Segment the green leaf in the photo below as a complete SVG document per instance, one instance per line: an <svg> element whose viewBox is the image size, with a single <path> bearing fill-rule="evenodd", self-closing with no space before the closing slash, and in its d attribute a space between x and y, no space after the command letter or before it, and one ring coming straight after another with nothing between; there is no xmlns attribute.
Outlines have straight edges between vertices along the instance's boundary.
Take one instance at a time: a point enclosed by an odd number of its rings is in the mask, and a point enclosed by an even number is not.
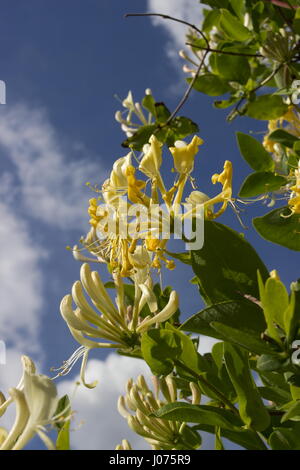
<svg viewBox="0 0 300 470"><path fill-rule="evenodd" d="M183 139L189 135L199 132L199 128L197 124L190 119L186 117L182 116L177 116L179 117L175 117L170 123L170 126L169 126L172 131L174 135L174 141Z"/></svg>
<svg viewBox="0 0 300 470"><path fill-rule="evenodd" d="M226 429L221 429L221 436L241 446L248 450L267 450L267 449L263 442L257 435L254 431L243 429L238 430L240 431L233 431ZM212 426L204 425L195 425L193 429L210 433L214 434L215 430L216 429Z"/></svg>
<svg viewBox="0 0 300 470"><path fill-rule="evenodd" d="M208 305L228 300L240 300L245 294L250 295L258 299L259 293L256 278L257 269L261 272L265 280L270 276L267 269L252 246L246 241L244 237L237 232L219 223L210 221L205 221L204 232L204 247L200 250L195 250L191 251L192 265L193 270L199 280L200 292L204 299Z"/></svg>
<svg viewBox="0 0 300 470"><path fill-rule="evenodd" d="M69 415L71 410L71 406L70 401L68 395L64 395L64 396L60 398L57 407L55 411L54 416L61 415L59 416L65 417ZM63 429L64 423L64 422L59 420L55 422L55 427L59 430Z"/></svg>
<svg viewBox="0 0 300 470"><path fill-rule="evenodd" d="M275 174L271 172L260 171L251 174L245 179L239 192L239 197L254 197L263 194L278 190L279 189L286 184L287 180L283 177Z"/></svg>
<svg viewBox="0 0 300 470"><path fill-rule="evenodd" d="M271 171L275 168L275 164L270 154L268 153L260 142L251 136L240 132L236 132L239 149L242 155L246 161L254 170L259 172L264 171Z"/></svg>
<svg viewBox="0 0 300 470"><path fill-rule="evenodd" d="M270 447L271 445L272 450L300 450L299 428L298 432L294 429L281 428L277 428L270 436L269 441Z"/></svg>
<svg viewBox="0 0 300 470"><path fill-rule="evenodd" d="M230 411L206 405L194 405L182 402L177 402L173 403L170 403L159 409L155 414L156 417L173 421L183 421L193 423L198 423L215 426L231 430L239 430L242 424L241 420Z"/></svg>
<svg viewBox="0 0 300 470"><path fill-rule="evenodd" d="M283 283L281 281L274 278L270 277L267 281L263 290L261 293L261 300L266 319L267 324L274 323L279 325L284 330L284 314L289 304L289 298L287 290Z"/></svg>
<svg viewBox="0 0 300 470"><path fill-rule="evenodd" d="M179 361L195 372L199 374L198 362L199 358L193 342L189 337L175 328L171 324L167 323L165 329L154 329L144 333L141 339L141 348L143 356L145 360L155 375L167 375L174 369L174 361Z"/></svg>
<svg viewBox="0 0 300 470"><path fill-rule="evenodd" d="M70 450L70 419L63 424L63 425L60 431L59 430L58 436L56 442L56 450Z"/></svg>
<svg viewBox="0 0 300 470"><path fill-rule="evenodd" d="M221 10L221 14L219 22L219 27L229 39L243 42L249 40L252 36L251 32L234 16L226 9L222 8Z"/></svg>
<svg viewBox="0 0 300 470"><path fill-rule="evenodd" d="M224 343L224 358L226 367L231 380L238 396L239 410L241 418L246 425L258 431L262 431L268 427L270 423L270 418L257 389L249 368L248 353L228 343Z"/></svg>
<svg viewBox="0 0 300 470"><path fill-rule="evenodd" d="M266 94L258 96L254 101L249 102L246 112L246 114L250 117L261 120L269 120L276 119L280 117L288 111L288 105L284 103L281 97L277 95Z"/></svg>
<svg viewBox="0 0 300 470"><path fill-rule="evenodd" d="M244 84L248 81L251 72L249 64L247 58L242 56L225 54L216 54L215 62L219 75L226 80L238 82ZM228 49L224 48L224 52Z"/></svg>
<svg viewBox="0 0 300 470"><path fill-rule="evenodd" d="M272 356L272 355L267 354L263 354L258 358L257 363L257 368L259 372L270 372L280 370L282 369L286 360L287 359Z"/></svg>
<svg viewBox="0 0 300 470"><path fill-rule="evenodd" d="M296 214L290 215L292 211L287 207L282 207L274 210L264 216L255 218L254 217L253 224L258 233L265 239L272 242L296 251L300 251L300 215Z"/></svg>
<svg viewBox="0 0 300 470"><path fill-rule="evenodd" d="M283 405L289 397L286 393L281 393L276 389L271 388L267 387L258 387L259 392L261 397L266 400L273 402L279 406Z"/></svg>
<svg viewBox="0 0 300 470"><path fill-rule="evenodd" d="M192 264L190 252L174 253L167 250L164 251L170 256L174 258L179 260L180 261L185 264L191 265Z"/></svg>
<svg viewBox="0 0 300 470"><path fill-rule="evenodd" d="M289 148L293 148L294 144L294 143L299 141L298 137L297 137L286 131L282 129L278 129L274 131L268 136L268 139L274 141L283 145Z"/></svg>
<svg viewBox="0 0 300 470"><path fill-rule="evenodd" d="M222 79L217 75L210 73L206 73L196 78L193 87L196 90L210 96L219 96L224 94L231 90L231 88L226 81L227 80ZM188 77L187 81L190 83L192 79Z"/></svg>
<svg viewBox="0 0 300 470"><path fill-rule="evenodd" d="M156 122L162 124L160 123L164 123L167 121L171 114L170 112L163 102L156 102L154 106L155 106L155 112Z"/></svg>
<svg viewBox="0 0 300 470"><path fill-rule="evenodd" d="M219 10L214 10L216 9L208 11L208 12L203 22L202 26L202 30L203 32L210 31L212 27L217 25L220 17L220 13Z"/></svg>
<svg viewBox="0 0 300 470"><path fill-rule="evenodd" d="M289 420L294 421L300 421L300 401L298 400L294 401L293 401L287 412L284 414L281 420L282 424L283 423Z"/></svg>
<svg viewBox="0 0 300 470"><path fill-rule="evenodd" d="M214 107L218 109L225 109L231 106L237 102L239 98L233 97L226 100L220 100L214 101Z"/></svg>
<svg viewBox="0 0 300 470"><path fill-rule="evenodd" d="M263 340L256 336L251 332L242 331L236 328L230 327L221 323L217 322L212 322L211 326L216 329L216 331L224 337L227 341L242 347L254 353L259 354L268 354L278 356L278 350L272 345Z"/></svg>
<svg viewBox="0 0 300 470"><path fill-rule="evenodd" d="M128 147L133 149L134 150L142 150L143 146L147 143L148 143L150 137L157 128L157 124L152 124L150 125L146 125L141 127L135 132L133 136L126 139L122 144L123 147L128 148Z"/></svg>
<svg viewBox="0 0 300 470"><path fill-rule="evenodd" d="M185 331L216 337L220 339L224 339L224 336L218 334L215 329L210 326L210 323L215 321L244 331L252 332L258 336L266 329L266 325L262 310L257 304L246 299L242 299L238 301L229 301L220 303L206 308L200 312L194 315L184 322L180 329Z"/></svg>
<svg viewBox="0 0 300 470"><path fill-rule="evenodd" d="M154 116L156 115L155 105L155 101L152 95L150 93L149 95L145 95L142 101L142 106L146 109Z"/></svg>
<svg viewBox="0 0 300 470"><path fill-rule="evenodd" d="M216 426L215 435L215 450L225 450L222 442L221 435L221 428L217 427Z"/></svg>
<svg viewBox="0 0 300 470"><path fill-rule="evenodd" d="M144 359L147 363L155 375L167 375L172 372L174 365L174 360L179 358L182 352L182 347L180 337L171 331L164 329L153 329L143 334L141 340L141 348Z"/></svg>

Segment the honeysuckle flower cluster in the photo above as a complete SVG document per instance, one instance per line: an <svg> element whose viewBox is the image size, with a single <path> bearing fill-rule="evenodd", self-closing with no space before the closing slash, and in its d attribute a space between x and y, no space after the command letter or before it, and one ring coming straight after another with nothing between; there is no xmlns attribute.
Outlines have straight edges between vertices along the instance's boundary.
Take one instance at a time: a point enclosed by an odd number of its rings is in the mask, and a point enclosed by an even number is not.
<svg viewBox="0 0 300 470"><path fill-rule="evenodd" d="M146 249L151 259L151 267L160 270L163 264L169 269L174 269L175 263L166 256L166 246L171 232L175 233L176 227L182 226L182 221L189 216L194 218L197 214L197 206L201 205L205 212L205 217L212 219L219 217L227 207L228 203L233 204L232 193L232 165L230 161L225 161L223 172L212 176L212 184L218 183L222 184L222 189L217 196L211 198L205 195L200 198L194 195L204 194L199 191L192 191L189 197L184 200L184 195L189 181L195 190L194 180L191 175L194 169L194 161L199 148L203 143L202 139L195 135L189 143L177 140L169 150L172 157L175 177L173 185L167 188L161 169L163 161L163 145L153 133L143 148L142 154L138 157L131 152L115 161L110 176L102 185L101 189L96 188L99 197L90 198L88 210L91 228L87 235L80 240L82 247L74 246L73 251L75 258L82 261L92 261L103 262L109 265L110 272L119 272L122 277L132 277L136 272L139 266L135 262L135 251L140 245ZM187 214L181 215L180 204L192 203L195 207ZM127 108L133 109L134 104L131 92L124 101ZM157 214L155 211L158 204L163 205L163 210ZM138 218L133 211L137 206L140 213ZM214 205L221 204L220 209L214 211ZM169 233L165 233L164 228L168 225ZM138 172L147 179L137 177ZM84 250L88 251L89 255L84 255ZM151 218L151 226L148 225Z"/></svg>
<svg viewBox="0 0 300 470"><path fill-rule="evenodd" d="M118 405L119 413L126 419L129 427L136 433L143 437L151 446L152 450L178 450L187 448L182 434L186 424L174 421L170 421L165 419L156 418L153 414L166 404L178 401L178 392L174 378L170 375L160 379L153 376L155 392L150 389L144 377L140 375L135 383L129 378L126 387L126 396L119 396ZM191 382L190 384L192 404L200 404L201 394L199 387L195 383Z"/></svg>
<svg viewBox="0 0 300 470"><path fill-rule="evenodd" d="M133 278L135 289L135 294L133 304L127 303L122 277L118 273L114 274L116 297L114 304L97 271L91 271L88 264L84 263L81 268L80 275L80 281L76 281L73 286L71 295L66 295L62 300L60 310L63 318L67 324L72 335L80 345L79 349L63 364L58 375L63 375L69 372L78 359L82 357L81 380L86 387L94 388L98 381L88 384L85 380L85 369L90 349L98 348L114 348L127 350L139 345L140 334L152 327L168 320L178 310L178 294L173 290L165 307L159 312L156 298L152 291L152 279L147 273L147 269L142 267ZM141 312L147 304L150 315L143 317ZM91 303L87 301L87 295ZM73 308L73 301L76 307Z"/></svg>
<svg viewBox="0 0 300 470"><path fill-rule="evenodd" d="M10 430L0 428L0 450L22 450L32 438L37 434L42 440L49 450L55 450L55 445L46 433L46 427L62 419L63 414L55 415L55 411L58 404L58 399L56 387L52 380L44 375L37 374L33 361L28 356L22 356L23 375L19 383L16 387L9 390L9 398L5 399L4 395L0 392L0 417L4 414L9 406L14 404L16 409L15 420Z"/></svg>
<svg viewBox="0 0 300 470"><path fill-rule="evenodd" d="M300 138L300 118L299 113L295 110L294 106L289 106L288 112L278 119L269 121L268 126L268 131L263 140L263 144L267 151L271 152L275 165L275 170L280 174L286 176L286 185L278 192L280 196L284 195L287 200L290 211L290 215L296 214L300 214L300 161L298 161L298 165L294 167L289 163L289 168L288 170L287 161L292 154L292 150L281 145L270 139L270 134L277 129L282 129L299 138ZM276 199L274 196L274 203ZM283 217L290 217L288 215Z"/></svg>

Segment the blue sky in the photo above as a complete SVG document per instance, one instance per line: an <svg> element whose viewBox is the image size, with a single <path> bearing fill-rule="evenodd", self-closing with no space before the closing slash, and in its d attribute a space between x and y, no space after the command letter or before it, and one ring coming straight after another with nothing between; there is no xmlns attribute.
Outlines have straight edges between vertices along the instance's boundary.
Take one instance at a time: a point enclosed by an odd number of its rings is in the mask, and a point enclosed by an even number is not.
<svg viewBox="0 0 300 470"><path fill-rule="evenodd" d="M35 0L1 0L0 37L1 77L7 85L7 104L0 106L0 229L1 244L0 283L1 307L0 338L7 343L7 365L0 365L0 386L6 388L15 384L19 373L19 353L29 354L38 362L43 372L48 373L51 366L60 365L77 347L59 314L59 304L62 296L69 292L72 284L79 276L79 264L64 247L75 244L88 228L86 209L91 194L84 182L101 183L107 176L114 160L126 154L119 143L125 138L113 116L121 106L116 96L124 98L130 88L138 101L149 86L157 100L164 102L173 110L186 87L177 52L184 40L181 26L161 20L153 22L147 18L123 18L126 12L165 12L196 21L199 2L192 0ZM128 376L147 370L142 364L97 351L89 367L91 375L100 375L100 384L95 392L78 389L73 402L77 412L72 437L74 448L113 448L122 437L130 437L135 448L143 446L142 442L130 433L124 420L114 411L116 399ZM213 195L210 176L221 169L225 159L233 160L236 192L249 169L239 156L234 135L236 130L260 132L266 128L266 122L256 122L243 118L231 124L225 123L225 112L213 109L211 98L194 92L182 113L190 117L199 124L201 137L206 141L197 159L195 175L199 190ZM259 204L248 207L243 219L249 227L245 234L262 257L269 269L277 268L283 280L288 284L299 276L295 252L263 241L251 227L251 217L265 213L265 208ZM192 314L201 308L200 298L188 281L193 276L187 267L164 275L164 282L181 288L184 277L186 284L180 307L186 316ZM243 231L235 216L228 211L221 221L238 230ZM77 369L59 386L62 392L69 391L78 373ZM203 348L210 344L204 338ZM39 444L35 440L32 445L36 449ZM86 422L77 429L81 420Z"/></svg>

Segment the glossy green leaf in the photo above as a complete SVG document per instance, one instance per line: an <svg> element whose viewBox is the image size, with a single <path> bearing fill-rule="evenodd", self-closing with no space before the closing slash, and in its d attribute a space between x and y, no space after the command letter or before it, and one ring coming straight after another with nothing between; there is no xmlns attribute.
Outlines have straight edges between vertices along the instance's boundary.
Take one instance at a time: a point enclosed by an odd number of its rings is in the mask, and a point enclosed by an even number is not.
<svg viewBox="0 0 300 470"><path fill-rule="evenodd" d="M216 54L215 63L219 75L226 80L230 81L234 81L245 84L248 80L251 72L247 57L242 56L225 54ZM226 51L226 48L223 49Z"/></svg>
<svg viewBox="0 0 300 470"><path fill-rule="evenodd" d="M166 405L158 410L155 414L156 417L173 421L183 421L191 423L198 423L210 425L232 430L238 430L242 424L242 421L230 411L205 405L194 405L182 402L174 402Z"/></svg>
<svg viewBox="0 0 300 470"><path fill-rule="evenodd" d="M145 360L155 375L166 375L172 372L174 365L174 360L178 358L182 352L182 345L179 336L168 330L162 329L153 329L143 334L141 340L141 348L144 360Z"/></svg>
<svg viewBox="0 0 300 470"><path fill-rule="evenodd" d="M240 152L243 157L250 166L256 171L260 172L265 171L269 171L273 170L275 165L271 155L267 152L263 146L258 140L251 136L240 132L236 132L237 140Z"/></svg>
<svg viewBox="0 0 300 470"><path fill-rule="evenodd" d="M277 129L270 134L268 135L268 139L281 144L287 147L292 148L293 148L294 144L299 141L298 137L297 137L290 133L282 129Z"/></svg>
<svg viewBox="0 0 300 470"><path fill-rule="evenodd" d="M253 197L268 193L279 189L286 184L287 180L283 177L270 172L260 171L262 172L256 172L251 174L245 179L239 192L239 197Z"/></svg>
<svg viewBox="0 0 300 470"><path fill-rule="evenodd" d="M199 280L200 292L205 301L208 305L228 300L239 300L245 295L250 295L258 299L259 293L256 278L257 269L260 271L265 279L269 278L269 274L267 269L252 246L246 241L244 237L237 232L219 223L210 221L205 221L204 234L204 247L200 250L195 250L191 251L192 264L193 270Z"/></svg>
<svg viewBox="0 0 300 470"><path fill-rule="evenodd" d="M136 131L132 137L128 137L122 144L123 147L128 148L128 147L133 149L134 150L142 150L143 146L147 143L148 143L150 137L157 128L157 124L152 124L150 125L146 125L140 128Z"/></svg>
<svg viewBox="0 0 300 470"><path fill-rule="evenodd" d="M300 450L299 428L297 433L297 430L284 428L277 428L271 435L269 439L269 444L273 450Z"/></svg>
<svg viewBox="0 0 300 470"><path fill-rule="evenodd" d="M219 96L224 94L231 90L231 88L228 84L227 81L221 78L217 75L210 73L206 73L199 76L195 81L193 87L196 90L210 96ZM190 78L186 80L190 83L192 79Z"/></svg>
<svg viewBox="0 0 300 470"><path fill-rule="evenodd" d="M267 428L270 422L270 418L257 389L256 385L250 371L248 357L248 353L233 345L228 343L224 343L224 358L226 367L231 380L237 393L239 406L239 411L241 418L246 425L258 431L262 431Z"/></svg>
<svg viewBox="0 0 300 470"><path fill-rule="evenodd" d="M279 357L274 357L273 355L267 354L263 354L258 358L257 363L257 368L259 372L265 372L280 371L283 367L286 360L286 359Z"/></svg>
<svg viewBox="0 0 300 470"><path fill-rule="evenodd" d="M255 218L253 221L253 225L260 235L267 240L296 251L300 251L300 214L295 214L291 215L291 212L288 207L282 207L274 210L264 216Z"/></svg>
<svg viewBox="0 0 300 470"><path fill-rule="evenodd" d="M268 94L259 96L253 101L249 102L246 112L246 114L250 117L261 120L269 120L276 119L280 117L288 111L288 105L284 103L281 97L277 95L272 95Z"/></svg>
<svg viewBox="0 0 300 470"><path fill-rule="evenodd" d="M224 339L223 335L217 333L215 329L210 326L210 323L215 321L225 325L237 328L243 331L253 332L253 334L259 336L266 329L266 325L262 310L258 305L251 301L246 299L242 299L238 301L230 301L224 302L210 306L186 320L181 327L182 330L214 337L220 339Z"/></svg>
<svg viewBox="0 0 300 470"><path fill-rule="evenodd" d="M174 135L174 141L183 139L189 135L196 133L200 130L197 124L190 119L186 117L182 116L177 116L171 121L169 125L170 129Z"/></svg>
<svg viewBox="0 0 300 470"><path fill-rule="evenodd" d="M300 421L300 401L298 400L296 400L292 402L291 405L283 416L281 420L282 424L283 423L289 420L294 421Z"/></svg>
<svg viewBox="0 0 300 470"><path fill-rule="evenodd" d="M226 9L222 8L221 10L221 14L219 22L219 27L229 39L239 41L246 41L250 39L252 35L250 31L243 25L241 21L234 16Z"/></svg>
<svg viewBox="0 0 300 470"><path fill-rule="evenodd" d="M70 450L70 419L63 424L63 425L58 434L58 435L56 443L56 450Z"/></svg>
<svg viewBox="0 0 300 470"><path fill-rule="evenodd" d="M238 430L240 431L234 431L222 428L221 429L221 436L231 441L248 450L266 450L267 448L262 441L257 435L254 431L243 429ZM205 425L195 425L194 429L214 434L215 430L216 429L212 426Z"/></svg>
<svg viewBox="0 0 300 470"><path fill-rule="evenodd" d="M224 337L227 341L242 347L254 353L259 354L266 354L278 356L278 350L274 345L267 342L263 340L257 335L231 327L218 322L212 322L211 325L216 331Z"/></svg>

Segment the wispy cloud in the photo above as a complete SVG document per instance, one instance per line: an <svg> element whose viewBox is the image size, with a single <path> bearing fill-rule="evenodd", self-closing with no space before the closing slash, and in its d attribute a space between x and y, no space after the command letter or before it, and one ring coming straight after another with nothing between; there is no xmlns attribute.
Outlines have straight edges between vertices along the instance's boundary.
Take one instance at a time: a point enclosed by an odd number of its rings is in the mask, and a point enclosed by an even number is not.
<svg viewBox="0 0 300 470"><path fill-rule="evenodd" d="M87 380L92 380L99 379L99 384L95 389L91 390L81 387L76 390L72 403L72 408L75 412L75 420L72 426L74 430L71 434L71 442L72 448L84 450L88 449L107 450L112 449L125 438L129 440L134 449L150 449L149 445L140 437L132 432L129 428L125 419L118 414L117 407L117 401L120 394L124 394L126 381L130 378L136 379L139 374L150 377L151 373L147 365L142 361L114 354L110 354L104 361L96 360L90 360L87 369ZM58 388L61 395L68 393L70 397L74 388L74 381L79 381L79 376L73 380L63 381L58 384ZM81 420L82 424L78 426Z"/></svg>
<svg viewBox="0 0 300 470"><path fill-rule="evenodd" d="M153 13L163 13L189 22L198 26L202 18L202 8L197 0L148 0L147 11ZM178 58L178 50L182 49L186 41L185 36L187 32L187 26L181 24L170 20L164 20L153 16L152 21L155 26L160 26L164 28L170 37L170 41L167 42L166 51L171 58Z"/></svg>
<svg viewBox="0 0 300 470"><path fill-rule="evenodd" d="M41 273L39 262L40 257L44 255L41 249L33 244L27 224L11 212L11 207L3 203L0 203L0 296L1 300L0 311L0 339L9 344L15 344L23 353L35 352L39 349L38 342L38 332L43 302L42 298Z"/></svg>
<svg viewBox="0 0 300 470"><path fill-rule="evenodd" d="M18 193L18 205L30 215L42 221L62 229L75 229L82 228L85 218L86 205L84 201L88 196L88 191L83 184L91 178L94 182L95 174L99 175L99 181L105 179L105 171L90 159L78 157L78 147L72 144L61 146L59 136L47 118L46 113L39 109L32 109L25 104L12 107L1 108L0 121L0 150L2 147L1 158L8 157L14 168L13 173L6 173L5 179L6 187L13 180L12 190Z"/></svg>

